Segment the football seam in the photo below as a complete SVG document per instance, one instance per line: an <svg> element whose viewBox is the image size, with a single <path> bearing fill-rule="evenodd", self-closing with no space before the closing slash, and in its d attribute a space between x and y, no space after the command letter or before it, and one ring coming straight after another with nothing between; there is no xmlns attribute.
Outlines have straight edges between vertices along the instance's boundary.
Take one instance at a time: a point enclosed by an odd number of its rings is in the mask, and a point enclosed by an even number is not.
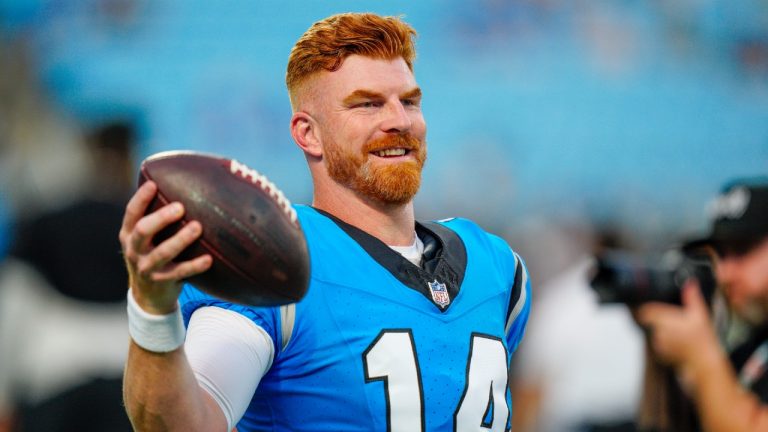
<svg viewBox="0 0 768 432"><path fill-rule="evenodd" d="M247 282L260 289L264 289L286 299L294 299L294 297L258 284L255 280L228 259L218 251L211 247L213 246L201 236L198 240L203 248L209 253L217 258L224 265L245 279ZM167 205L171 201L157 188L157 196L163 205ZM179 221L182 225L182 229L188 222L185 215ZM154 181L146 170L143 170L145 177L149 180Z"/></svg>
<svg viewBox="0 0 768 432"><path fill-rule="evenodd" d="M290 201L280 189L263 174L234 159L229 159L229 169L230 173L240 180L250 181L250 183L256 185L272 199L289 219L295 227L300 228L298 221L298 216Z"/></svg>

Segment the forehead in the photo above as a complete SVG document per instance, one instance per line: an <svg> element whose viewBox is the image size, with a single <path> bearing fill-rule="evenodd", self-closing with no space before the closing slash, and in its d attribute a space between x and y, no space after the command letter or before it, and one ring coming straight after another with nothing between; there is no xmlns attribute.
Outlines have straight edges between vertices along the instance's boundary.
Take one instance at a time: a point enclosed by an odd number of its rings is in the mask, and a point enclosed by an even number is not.
<svg viewBox="0 0 768 432"><path fill-rule="evenodd" d="M319 73L315 83L319 92L332 98L343 98L357 90L368 90L384 94L399 94L412 90L417 87L415 77L404 60L400 57L388 60L371 58L358 55L352 55L345 59L340 68L332 73L326 71Z"/></svg>

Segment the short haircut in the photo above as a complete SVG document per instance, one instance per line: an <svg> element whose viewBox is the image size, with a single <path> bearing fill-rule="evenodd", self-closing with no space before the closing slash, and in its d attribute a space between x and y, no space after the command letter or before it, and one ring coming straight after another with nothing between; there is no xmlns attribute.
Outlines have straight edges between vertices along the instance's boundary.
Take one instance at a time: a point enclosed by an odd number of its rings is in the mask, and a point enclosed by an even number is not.
<svg viewBox="0 0 768 432"><path fill-rule="evenodd" d="M399 17L378 15L370 13L344 13L331 16L315 23L302 35L291 50L287 67L286 82L292 106L296 108L298 90L309 77L323 70L332 72L339 69L346 58L355 54L378 59L394 59L401 56L411 71L413 70L413 62L416 56L414 42L417 32Z"/></svg>

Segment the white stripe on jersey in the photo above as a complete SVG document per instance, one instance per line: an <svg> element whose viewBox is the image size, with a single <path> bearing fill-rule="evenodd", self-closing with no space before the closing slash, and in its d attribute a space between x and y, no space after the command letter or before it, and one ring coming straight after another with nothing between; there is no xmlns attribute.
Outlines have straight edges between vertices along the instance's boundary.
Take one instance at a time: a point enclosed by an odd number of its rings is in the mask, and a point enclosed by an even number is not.
<svg viewBox="0 0 768 432"><path fill-rule="evenodd" d="M514 307L507 320L504 332L508 334L514 322L521 312L527 300L527 291L526 287L528 282L528 275L518 255L513 252L515 260L515 269L522 272L521 279L520 295Z"/></svg>

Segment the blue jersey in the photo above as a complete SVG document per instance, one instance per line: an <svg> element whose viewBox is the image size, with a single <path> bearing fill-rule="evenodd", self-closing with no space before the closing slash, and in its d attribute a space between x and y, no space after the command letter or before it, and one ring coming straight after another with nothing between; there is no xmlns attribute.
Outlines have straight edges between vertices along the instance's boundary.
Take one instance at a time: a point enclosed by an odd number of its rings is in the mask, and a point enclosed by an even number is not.
<svg viewBox="0 0 768 432"><path fill-rule="evenodd" d="M419 268L376 239L308 206L295 206L308 243L312 268L308 295L290 308L257 308L225 303L186 285L180 300L186 322L197 307L213 305L237 311L259 325L270 335L276 348L272 366L262 379L245 414L237 425L238 431L504 431L509 428L511 405L508 384L509 359L522 338L530 307L530 285L523 262L502 239L485 232L468 220L459 219L417 224L417 233L425 242L425 264Z"/></svg>

